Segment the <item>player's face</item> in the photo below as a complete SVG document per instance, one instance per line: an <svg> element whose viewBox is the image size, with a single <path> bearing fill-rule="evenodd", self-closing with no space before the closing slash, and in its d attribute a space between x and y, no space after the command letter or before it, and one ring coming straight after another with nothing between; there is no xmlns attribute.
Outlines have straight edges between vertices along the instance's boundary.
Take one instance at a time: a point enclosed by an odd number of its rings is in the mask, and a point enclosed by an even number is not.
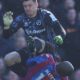
<svg viewBox="0 0 80 80"><path fill-rule="evenodd" d="M28 1L24 1L23 3L23 6L25 11L28 16L32 16L33 15L37 12L38 4L37 2L33 2L32 0Z"/></svg>

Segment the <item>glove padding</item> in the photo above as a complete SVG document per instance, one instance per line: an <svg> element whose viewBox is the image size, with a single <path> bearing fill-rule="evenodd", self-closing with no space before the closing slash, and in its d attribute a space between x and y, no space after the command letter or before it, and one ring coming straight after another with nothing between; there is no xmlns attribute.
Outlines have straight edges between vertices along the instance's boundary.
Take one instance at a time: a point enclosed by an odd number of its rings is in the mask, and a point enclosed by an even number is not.
<svg viewBox="0 0 80 80"><path fill-rule="evenodd" d="M8 12L6 12L3 17L4 29L9 29L11 24L13 21L13 16L12 18L13 13L10 11Z"/></svg>
<svg viewBox="0 0 80 80"><path fill-rule="evenodd" d="M63 43L63 38L59 35L55 37L54 40L57 45L62 45Z"/></svg>

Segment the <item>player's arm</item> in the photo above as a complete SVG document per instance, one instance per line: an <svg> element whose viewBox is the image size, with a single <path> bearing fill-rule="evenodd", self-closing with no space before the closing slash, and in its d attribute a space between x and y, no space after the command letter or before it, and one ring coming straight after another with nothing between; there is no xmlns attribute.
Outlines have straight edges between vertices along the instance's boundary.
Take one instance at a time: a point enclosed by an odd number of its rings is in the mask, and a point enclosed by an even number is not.
<svg viewBox="0 0 80 80"><path fill-rule="evenodd" d="M54 15L52 15L54 14L49 11L48 10L46 16L45 20L47 24L48 25L52 27L56 34L57 35L61 35L63 37L67 36L66 35L66 31L65 30L58 20Z"/></svg>
<svg viewBox="0 0 80 80"><path fill-rule="evenodd" d="M65 30L58 20L56 21L54 21L52 25L55 27L53 28L55 33L56 33L56 36L54 37L54 41L59 45L63 44L64 40L64 39L66 36L66 31Z"/></svg>
<svg viewBox="0 0 80 80"><path fill-rule="evenodd" d="M46 15L45 20L46 24L51 27L56 34L55 40L57 39L61 40L60 39L65 37L66 35L66 31L65 30L57 19L52 13L48 11Z"/></svg>
<svg viewBox="0 0 80 80"><path fill-rule="evenodd" d="M55 33L58 35L60 35L64 38L66 35L66 31L65 30L58 20L54 22L53 21L54 29Z"/></svg>
<svg viewBox="0 0 80 80"><path fill-rule="evenodd" d="M21 18L18 16L13 22L13 16L12 18L13 13L12 12L8 12L4 14L3 19L4 24L3 35L4 38L10 38L8 37L12 36L13 32L14 33L20 28L21 24Z"/></svg>

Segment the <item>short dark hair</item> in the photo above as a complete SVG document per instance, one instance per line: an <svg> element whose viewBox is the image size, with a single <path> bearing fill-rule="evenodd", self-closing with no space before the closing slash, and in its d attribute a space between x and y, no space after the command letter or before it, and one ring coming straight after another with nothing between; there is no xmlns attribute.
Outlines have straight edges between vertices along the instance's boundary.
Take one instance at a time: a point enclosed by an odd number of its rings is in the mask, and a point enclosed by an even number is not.
<svg viewBox="0 0 80 80"><path fill-rule="evenodd" d="M22 4L24 1L31 1L29 0L21 0ZM37 2L37 0L32 0L33 2Z"/></svg>

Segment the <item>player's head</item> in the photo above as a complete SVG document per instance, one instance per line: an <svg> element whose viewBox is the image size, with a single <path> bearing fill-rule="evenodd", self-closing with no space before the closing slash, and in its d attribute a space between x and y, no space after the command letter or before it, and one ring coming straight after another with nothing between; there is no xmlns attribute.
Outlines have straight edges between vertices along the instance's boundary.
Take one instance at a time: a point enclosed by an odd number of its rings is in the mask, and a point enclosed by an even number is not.
<svg viewBox="0 0 80 80"><path fill-rule="evenodd" d="M37 0L22 0L22 3L25 11L28 16L33 16L34 17L36 13L38 8L38 4Z"/></svg>
<svg viewBox="0 0 80 80"><path fill-rule="evenodd" d="M74 69L73 65L68 61L63 61L65 62L62 62L56 65L56 71L62 76L69 76L73 73Z"/></svg>

